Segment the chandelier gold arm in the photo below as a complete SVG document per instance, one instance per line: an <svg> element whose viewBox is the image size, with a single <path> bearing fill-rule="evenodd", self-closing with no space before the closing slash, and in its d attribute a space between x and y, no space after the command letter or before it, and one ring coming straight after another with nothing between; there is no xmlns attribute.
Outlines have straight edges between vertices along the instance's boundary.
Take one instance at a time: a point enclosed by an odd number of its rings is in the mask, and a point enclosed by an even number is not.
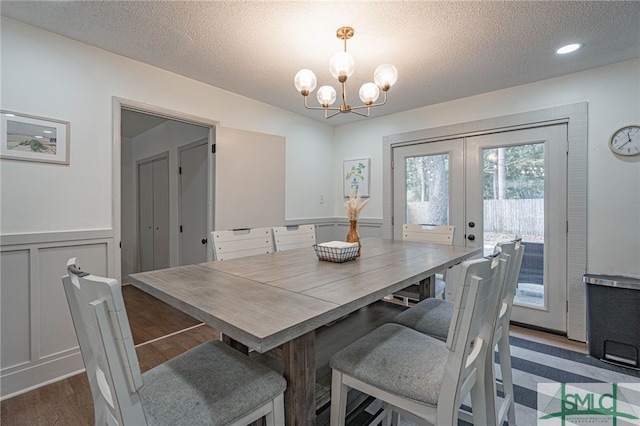
<svg viewBox="0 0 640 426"><path fill-rule="evenodd" d="M325 118L328 119L333 117L341 113L347 113L351 112L364 117L369 117L371 107L375 107L384 105L387 101L387 91L383 91L384 97L383 102L371 104L372 105L363 105L352 107L348 105L344 104L339 107L327 107L321 106L319 107L309 106L307 102L307 96L303 94L304 101L304 105L306 109L315 110L325 110ZM357 110L367 108L367 114L364 114L357 111ZM336 112L328 116L328 111L334 111Z"/></svg>
<svg viewBox="0 0 640 426"><path fill-rule="evenodd" d="M377 103L373 103L370 105L363 105L359 106L351 107L351 111L354 112L356 112L354 110L365 108L377 107L380 106L384 105L387 101L387 91L383 91L384 96L384 100L381 102Z"/></svg>
<svg viewBox="0 0 640 426"><path fill-rule="evenodd" d="M341 112L339 107L327 107L321 106L317 107L313 106L308 106L307 100L307 96L304 96L303 94L304 101L304 105L306 109L317 110L329 110Z"/></svg>

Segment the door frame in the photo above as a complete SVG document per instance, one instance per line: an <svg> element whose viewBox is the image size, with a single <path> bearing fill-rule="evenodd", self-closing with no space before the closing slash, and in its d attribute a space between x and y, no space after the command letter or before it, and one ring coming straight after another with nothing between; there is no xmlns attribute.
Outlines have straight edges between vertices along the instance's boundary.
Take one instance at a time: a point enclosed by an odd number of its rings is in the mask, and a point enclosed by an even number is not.
<svg viewBox="0 0 640 426"><path fill-rule="evenodd" d="M121 110L124 109L164 117L171 120L180 121L201 126L208 128L208 146L209 152L213 152L213 148L216 142L216 128L220 125L218 121L213 120L129 99L113 96L112 101L113 129L113 176L112 180L113 208L113 232L114 237L113 252L113 266L114 278L122 282L122 270L121 247L122 225L121 221L122 207L121 180L121 157L122 153L121 144ZM210 233L214 228L215 197L213 192L215 187L215 155L208 155L208 175L207 190L209 195L207 205L207 226Z"/></svg>
<svg viewBox="0 0 640 426"><path fill-rule="evenodd" d="M584 342L586 338L586 291L581 277L586 273L587 251L587 203L588 103L582 102L573 104L462 123L390 135L383 138L383 213L382 236L393 240L393 149L400 146L461 137L466 137L563 123L567 124L567 146L568 152L567 175L567 211L568 221L567 244L567 336L571 339Z"/></svg>

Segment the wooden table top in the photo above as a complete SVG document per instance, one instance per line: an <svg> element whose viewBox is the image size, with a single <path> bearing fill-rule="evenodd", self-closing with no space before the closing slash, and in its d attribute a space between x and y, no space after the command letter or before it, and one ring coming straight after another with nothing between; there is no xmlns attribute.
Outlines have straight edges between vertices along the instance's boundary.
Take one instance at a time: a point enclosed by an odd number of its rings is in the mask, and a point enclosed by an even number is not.
<svg viewBox="0 0 640 426"><path fill-rule="evenodd" d="M479 254L481 249L436 244L367 238L362 240L362 255L357 260L343 263L319 261L312 247L134 274L129 276L133 285L219 330L230 337L261 353L265 352L421 280L431 276L436 272Z"/></svg>

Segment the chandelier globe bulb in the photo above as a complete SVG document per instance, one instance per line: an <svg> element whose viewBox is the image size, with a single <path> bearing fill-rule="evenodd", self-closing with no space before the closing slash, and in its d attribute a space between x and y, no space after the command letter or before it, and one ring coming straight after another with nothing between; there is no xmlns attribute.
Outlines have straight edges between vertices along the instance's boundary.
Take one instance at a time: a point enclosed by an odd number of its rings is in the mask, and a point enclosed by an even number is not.
<svg viewBox="0 0 640 426"><path fill-rule="evenodd" d="M322 106L322 107L327 108L331 105L336 101L336 92L334 88L330 86L326 85L319 88L317 93L317 97L318 101Z"/></svg>
<svg viewBox="0 0 640 426"><path fill-rule="evenodd" d="M383 91L387 91L392 86L396 83L398 76L397 70L394 65L388 64L383 64L378 66L374 72L374 81Z"/></svg>
<svg viewBox="0 0 640 426"><path fill-rule="evenodd" d="M370 105L378 99L379 95L379 89L377 85L371 82L369 82L362 85L359 91L359 96L362 102L366 105Z"/></svg>
<svg viewBox="0 0 640 426"><path fill-rule="evenodd" d="M342 84L347 78L352 76L354 72L355 64L353 57L349 53L345 52L339 52L334 54L330 61L330 71L333 77L338 79Z"/></svg>
<svg viewBox="0 0 640 426"><path fill-rule="evenodd" d="M297 90L304 96L306 96L316 88L317 84L317 79L315 75L311 70L307 69L302 69L294 76L294 84Z"/></svg>

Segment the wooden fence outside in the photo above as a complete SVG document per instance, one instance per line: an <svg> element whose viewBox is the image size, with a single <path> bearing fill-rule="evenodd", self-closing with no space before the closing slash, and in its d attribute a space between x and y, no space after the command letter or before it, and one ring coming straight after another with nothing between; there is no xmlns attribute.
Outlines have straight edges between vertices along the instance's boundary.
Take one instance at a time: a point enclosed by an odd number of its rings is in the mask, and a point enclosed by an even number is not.
<svg viewBox="0 0 640 426"><path fill-rule="evenodd" d="M544 235L544 199L508 199L506 200L484 200L484 232L509 233L519 235ZM427 223L427 214L429 202L409 202L407 205L407 215L408 223Z"/></svg>

